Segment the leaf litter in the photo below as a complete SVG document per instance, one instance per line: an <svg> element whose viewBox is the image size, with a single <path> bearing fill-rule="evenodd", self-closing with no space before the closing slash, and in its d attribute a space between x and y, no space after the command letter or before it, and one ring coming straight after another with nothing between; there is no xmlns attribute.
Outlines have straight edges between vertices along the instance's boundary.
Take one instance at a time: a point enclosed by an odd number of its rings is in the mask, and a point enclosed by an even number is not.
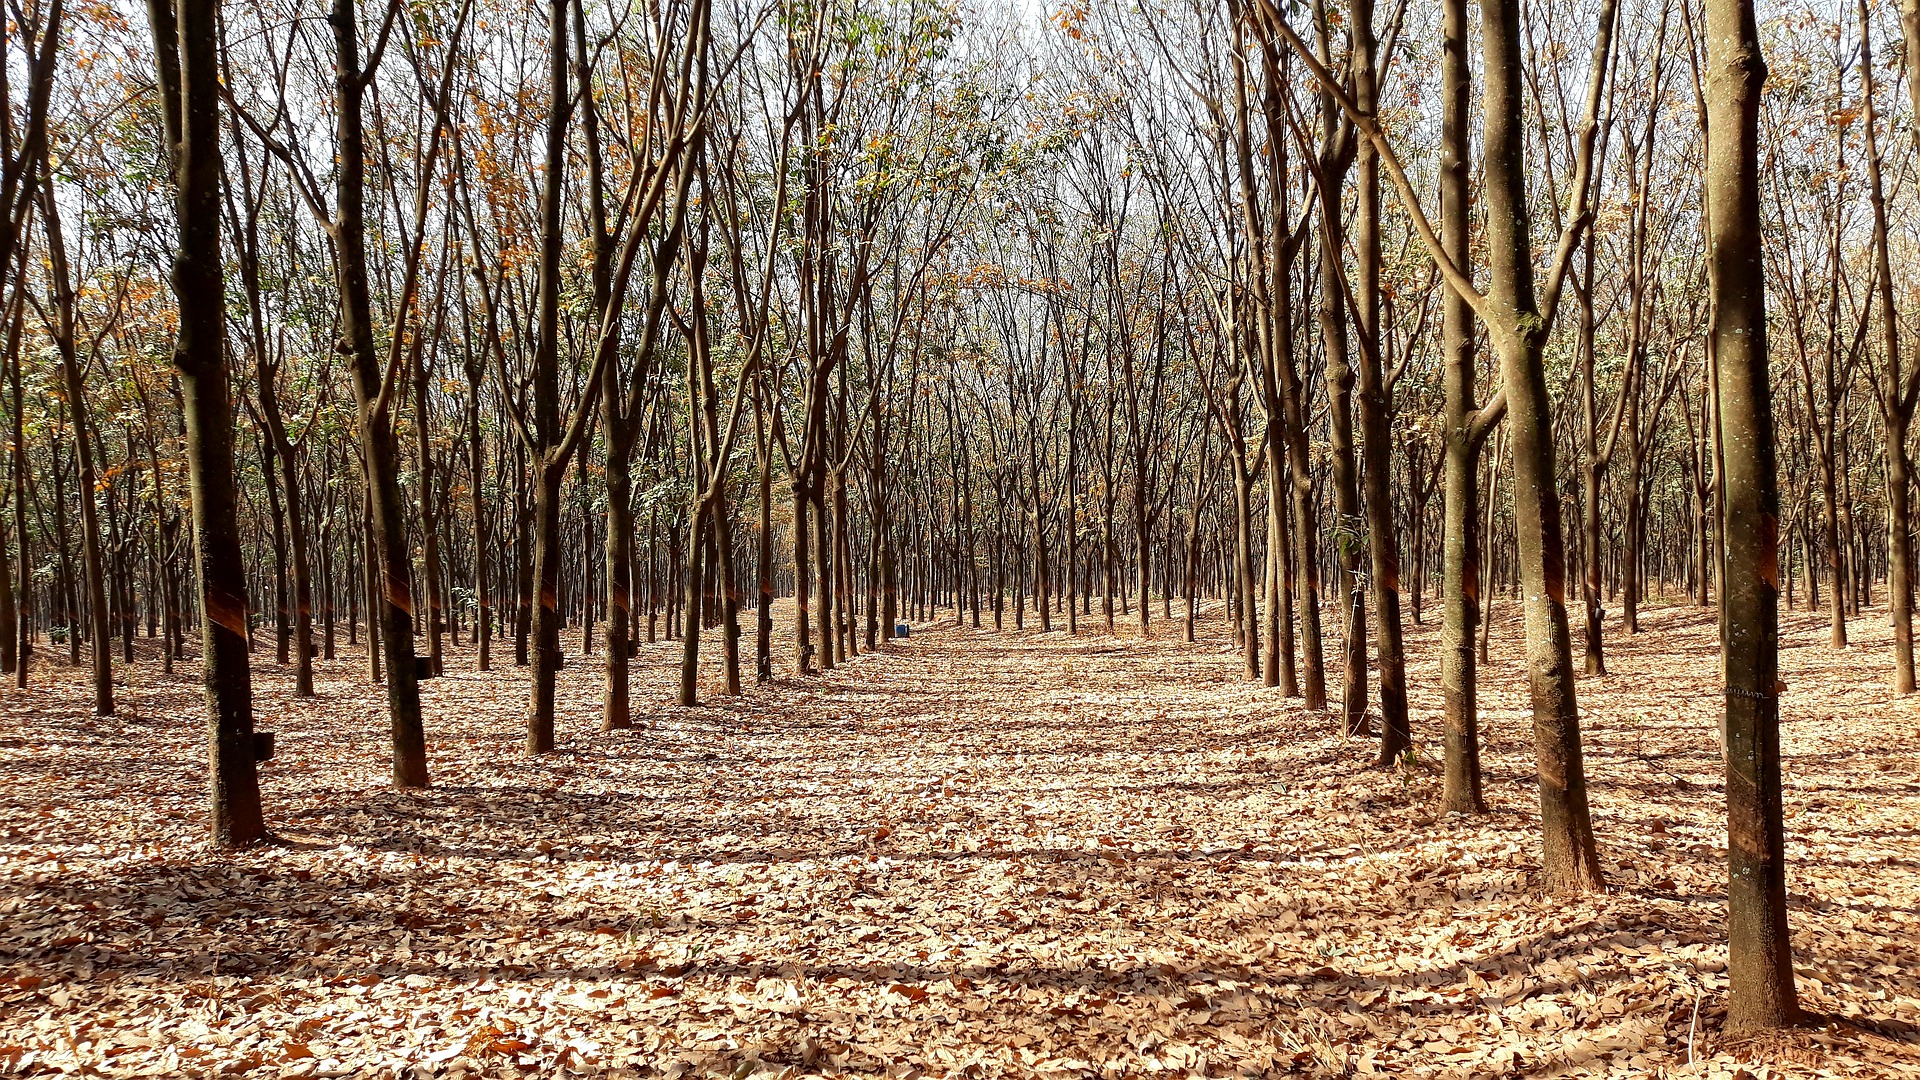
<svg viewBox="0 0 1920 1080"><path fill-rule="evenodd" d="M1539 894L1535 793L1515 613L1499 603L1481 693L1490 816L1439 816L1437 627L1408 627L1417 752L1392 771L1366 768L1375 747L1240 676L1217 604L1203 611L1197 646L1163 623L1152 638L976 631L949 620L831 672L682 710L669 705L677 643L642 645L635 666L636 731L600 733L598 661L581 657L561 673L561 750L536 760L519 753L525 671L480 672L456 649L444 678L424 684L435 787L411 794L388 787L383 696L353 656L317 663L318 699L293 700L286 675L256 653L257 711L280 740L262 787L279 846L222 854L204 846L201 697L191 665L166 678L144 651L117 719L88 716L83 669L37 668L35 690L0 695L0 1072L23 1075L468 1076L1652 1076L1920 1076L1920 762L1914 702L1891 695L1884 624L1861 618L1853 649L1828 651L1821 616L1783 617L1790 910L1802 1002L1820 1022L1767 1040L1725 1037L1724 824L1714 624L1699 608L1656 609L1639 636L1610 635L1607 676L1579 683L1594 815L1611 889L1576 899Z"/></svg>

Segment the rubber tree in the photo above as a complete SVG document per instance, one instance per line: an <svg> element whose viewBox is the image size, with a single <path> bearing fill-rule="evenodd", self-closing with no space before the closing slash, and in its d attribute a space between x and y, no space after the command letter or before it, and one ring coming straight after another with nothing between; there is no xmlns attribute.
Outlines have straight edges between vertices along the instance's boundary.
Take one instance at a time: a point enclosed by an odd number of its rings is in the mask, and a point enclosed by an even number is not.
<svg viewBox="0 0 1920 1080"><path fill-rule="evenodd" d="M26 96L19 114L10 111L0 122L6 126L0 160L0 267L12 268L14 282L26 282L26 245L19 243L37 198L39 172L45 152L48 115L62 33L64 6L62 0L51 0L44 9L30 10L9 26L8 52L18 43L26 77ZM32 564L28 548L26 443L24 439L20 369L25 289L16 287L8 307L5 358L12 401L12 514L16 544L13 567L18 576L8 590L5 631L0 631L0 651L19 688L27 686L32 644ZM13 70L11 56L0 57L0 99L12 100L8 80ZM24 121L18 131L13 130L14 115L22 115Z"/></svg>
<svg viewBox="0 0 1920 1080"><path fill-rule="evenodd" d="M531 381L532 411L520 433L527 444L532 494L532 551L533 603L531 637L532 678L524 748L529 755L550 752L554 746L555 684L560 661L558 593L560 565L564 557L560 535L560 486L573 451L582 440L592 407L577 408L569 425L562 427L559 402L559 371L563 193L566 175L568 130L575 100L569 83L568 0L551 0L547 6L549 95L542 188L539 207L539 256ZM599 389L598 370L582 397L591 398Z"/></svg>
<svg viewBox="0 0 1920 1080"><path fill-rule="evenodd" d="M1896 309L1890 261L1888 211L1882 176L1882 155L1878 144L1874 73L1871 64L1870 14L1863 1L1857 4L1861 28L1861 71L1865 149L1872 211L1875 296L1879 309L1884 353L1875 399L1879 409L1885 443L1885 481L1887 490L1888 564L1889 609L1893 628L1896 693L1911 694L1916 688L1913 634L1912 463L1906 443L1920 395L1920 363L1910 371L1903 370L1900 351L1900 320Z"/></svg>
<svg viewBox="0 0 1920 1080"><path fill-rule="evenodd" d="M367 250L365 98L402 12L398 0L389 3L372 52L362 61L356 0L335 0L327 18L334 37L335 134L333 194L330 207L317 178L301 159L298 140L284 139L243 110L235 110L255 136L287 166L297 191L332 243L339 312L336 347L349 372L355 397L359 450L364 474L369 642L385 641L384 669L374 668L386 683L395 786L409 788L427 787L428 774L421 704L412 647L414 619L411 561L392 412L395 397L405 386L399 368L409 338L406 323L418 281L426 203L446 121L447 84L444 79L416 189L413 236L408 240L401 288L388 331L384 362L377 341ZM274 123L281 124L288 114L284 76L276 89L281 98ZM445 71L449 80L456 68L450 53ZM466 7L456 27L464 27Z"/></svg>
<svg viewBox="0 0 1920 1080"><path fill-rule="evenodd" d="M1354 313L1360 363L1359 396L1366 509L1366 532L1370 562L1382 726L1378 765L1391 768L1412 744L1408 712L1400 602L1400 561L1392 489L1392 402L1381 354L1381 213L1378 151L1370 140L1358 140L1355 157L1355 246L1357 251ZM1371 119L1376 115L1380 61L1372 0L1350 0L1349 23L1353 53L1351 64L1355 108Z"/></svg>
<svg viewBox="0 0 1920 1080"><path fill-rule="evenodd" d="M692 287L688 374L690 445L696 487L690 515L690 537L698 537L704 529L711 531L716 566L704 567L700 544L689 544L687 581L688 611L697 613L701 598L700 587L704 573L717 573L722 610L725 692L736 697L741 691L738 657L739 601L732 558L731 511L727 503L726 480L745 405L755 382L755 370L765 343L764 326L755 335L735 384L731 406L722 428L703 284L707 245L703 235L690 249L689 278ZM696 704L700 619L690 616L684 637L679 700L685 706ZM703 202L712 203L715 194L703 183Z"/></svg>
<svg viewBox="0 0 1920 1080"><path fill-rule="evenodd" d="M683 162L684 139L676 135L684 118L672 110L687 108L686 80L674 81L675 73L688 74L685 55L676 69L673 52L660 43L652 58L648 84L661 90L677 84L679 92L671 97L658 93L647 103L664 123L648 123L648 138L637 145L648 153L642 173L650 185L648 207L654 207L668 177L675 177L673 210L657 242L649 248L652 269L648 305L630 371L624 371L611 352L601 366L600 419L606 445L607 654L601 725L607 731L631 728L630 661L634 625L631 614L633 545L632 462L635 444L642 430L643 404L649 386L672 274L682 236L689 172ZM600 112L596 97L590 92L581 96L587 163L593 252L594 312L604 330L618 331L627 291L614 292L613 279L620 237L607 220ZM576 0L575 46L582 85L590 84L592 70L582 8ZM602 340L602 347L617 349L618 336Z"/></svg>
<svg viewBox="0 0 1920 1080"><path fill-rule="evenodd" d="M1342 713L1349 736L1367 733L1366 611L1360 564L1365 529L1353 435L1353 390L1355 376L1350 357L1348 305L1351 291L1345 275L1346 241L1342 195L1356 152L1354 102L1329 81L1320 86L1320 142L1313 172L1319 212L1319 231L1322 248L1317 312L1322 338L1334 509L1333 539L1338 554L1340 587L1337 592L1343 623ZM1317 55L1312 65L1323 71L1333 65L1329 43L1333 34L1323 0L1314 0L1313 9Z"/></svg>
<svg viewBox="0 0 1920 1080"><path fill-rule="evenodd" d="M246 629L247 603L234 475L233 404L225 340L225 313L219 199L222 165L219 141L218 0L151 0L149 7L169 167L173 180L179 239L170 276L180 307L172 359L180 383L192 509L194 559L202 609L202 675L207 703L211 839L218 846L243 846L266 838L254 753L254 724Z"/></svg>
<svg viewBox="0 0 1920 1080"><path fill-rule="evenodd" d="M286 529L293 590L293 635L296 697L313 698L312 574L297 446L290 436L278 396L282 358L268 347L260 266L259 222L269 180L263 167L257 188L254 182L254 167L235 117L233 124L233 162L238 168L227 173L228 214L240 246L236 260L247 304L249 347L254 369L255 397L271 464L264 467L279 469L279 487L284 492ZM231 199L237 187L240 197L237 207Z"/></svg>
<svg viewBox="0 0 1920 1080"><path fill-rule="evenodd" d="M1582 754L1566 601L1566 559L1555 467L1551 407L1546 386L1544 352L1568 269L1589 222L1593 149L1617 16L1617 0L1605 0L1600 8L1571 190L1572 206L1548 268L1545 288L1536 289L1531 238L1523 113L1526 79L1520 55L1523 32L1518 0L1481 0L1482 62L1486 83L1482 134L1489 288L1483 293L1443 246L1388 138L1275 10L1271 16L1320 85L1377 150L1424 247L1451 289L1469 301L1500 357L1514 479L1514 521L1526 627L1526 662L1531 698L1542 826L1544 886L1559 893L1595 889L1605 885L1593 837Z"/></svg>
<svg viewBox="0 0 1920 1080"><path fill-rule="evenodd" d="M1301 690L1305 707L1318 712L1327 708L1321 605L1322 596L1317 501L1313 485L1308 427L1308 388L1299 374L1291 282L1295 264L1310 221L1310 209L1294 224L1289 194L1287 139L1276 136L1288 127L1289 68L1283 44L1264 7L1256 5L1252 12L1261 47L1263 90L1261 101L1267 131L1275 135L1265 140L1268 215L1265 294L1270 303L1272 379L1276 388L1281 420L1272 430L1272 438L1281 443L1287 468L1286 493L1291 505L1293 606L1300 620ZM1281 454L1269 453L1270 493L1279 487ZM1287 516L1281 507L1269 506L1270 524Z"/></svg>
<svg viewBox="0 0 1920 1080"><path fill-rule="evenodd" d="M26 246L18 243L35 202L40 164L44 154L48 115L64 16L63 0L51 0L44 10L31 10L9 27L9 51L18 42L27 79L23 126L15 132L13 111L0 120L6 127L0 162L0 267L12 268L14 282L26 282ZM24 319L24 289L14 288L6 316L7 334L5 357L12 400L12 492L14 533L17 546L12 569L19 575L6 592L5 629L0 632L0 656L20 687L26 687L31 653L32 595L26 512L26 453L21 406L20 356ZM9 77L13 70L11 56L0 57L0 98L11 100Z"/></svg>
<svg viewBox="0 0 1920 1080"><path fill-rule="evenodd" d="M1283 479L1283 465L1290 463L1296 417L1289 398L1299 388L1294 358L1290 279L1294 245L1289 241L1285 139L1276 136L1286 125L1275 109L1281 76L1271 31L1252 22L1237 2L1229 5L1235 23L1233 151L1239 177L1242 228L1246 231L1247 298L1241 309L1253 323L1256 347L1247 358L1255 367L1255 399L1268 421L1264 443L1268 475L1268 571L1266 575L1264 685L1281 687L1284 697L1301 695L1293 654L1290 625L1283 622L1282 607L1301 596L1282 598L1283 578L1300 591L1302 567L1296 562L1281 574L1278 562L1293 559L1299 546L1288 533L1284 503L1298 478ZM1325 696L1318 614L1317 570L1307 588L1312 600L1302 611L1308 708L1324 708ZM1271 137L1262 141L1266 184L1255 164L1250 97L1252 78L1241 33L1250 28L1258 34L1262 61L1264 120ZM1317 538L1304 538L1306 546L1317 545ZM1311 514L1301 519L1311 525Z"/></svg>
<svg viewBox="0 0 1920 1080"><path fill-rule="evenodd" d="M1722 592L1728 825L1729 1030L1768 1028L1794 1023L1799 1017L1787 921L1779 727L1778 630L1778 499L1770 380L1759 180L1758 118L1767 69L1760 47L1752 0L1708 0L1706 7L1706 174L1707 246L1715 310L1710 332L1715 353L1723 472L1725 575Z"/></svg>
<svg viewBox="0 0 1920 1080"><path fill-rule="evenodd" d="M1485 813L1483 778L1479 754L1475 637L1480 618L1479 460L1487 439L1505 413L1504 398L1497 394L1484 405L1478 404L1474 313L1468 298L1446 282L1442 308L1445 490L1442 541L1442 642L1440 666L1444 729L1443 807L1456 813ZM1472 70L1467 51L1467 0L1442 0L1442 152L1439 176L1440 241L1455 266L1468 266L1472 223L1470 193L1472 134L1470 129Z"/></svg>
<svg viewBox="0 0 1920 1080"><path fill-rule="evenodd" d="M554 748L556 674L559 667L559 573L566 555L560 537L560 485L572 456L581 446L620 343L624 303L636 258L665 199L669 178L681 172L690 138L701 122L700 111L686 89L695 78L692 57L705 54L705 3L692 4L678 70L677 96L660 155L631 169L619 212L627 228L612 273L594 341L592 367L570 417L563 424L559 406L561 274L563 253L562 212L568 132L576 98L570 89L568 12L571 0L552 0L549 8L548 71L550 92L540 213L540 246L532 375L533 406L531 418L515 413L515 428L527 452L533 491L532 547L534 592L532 668L525 748L528 754L542 754ZM502 387L511 385L502 367Z"/></svg>
<svg viewBox="0 0 1920 1080"><path fill-rule="evenodd" d="M97 490L93 430L87 399L86 379L77 343L78 320L72 274L67 256L60 213L51 178L51 157L42 160L43 177L40 186L41 219L45 234L47 271L54 295L47 329L59 356L68 409L73 422L84 581L88 609L91 668L95 715L114 716L110 612L106 596L104 563L96 499Z"/></svg>

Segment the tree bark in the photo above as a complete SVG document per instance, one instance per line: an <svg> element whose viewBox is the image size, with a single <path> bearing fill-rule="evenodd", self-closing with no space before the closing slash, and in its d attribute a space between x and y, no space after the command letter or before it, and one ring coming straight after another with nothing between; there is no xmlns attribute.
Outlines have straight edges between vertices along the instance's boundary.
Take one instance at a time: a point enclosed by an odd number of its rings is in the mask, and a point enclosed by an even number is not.
<svg viewBox="0 0 1920 1080"><path fill-rule="evenodd" d="M1916 688L1913 631L1912 539L1911 532L1911 459L1906 446L1920 384L1920 372L1912 377L1903 372L1900 353L1899 318L1895 305L1889 257L1888 212L1883 188L1881 154L1877 142L1874 74L1871 65L1870 14L1862 3L1858 5L1861 29L1861 71L1865 142L1873 220L1873 252L1876 282L1875 297L1880 308L1884 353L1879 392L1885 448L1885 478L1888 500L1888 604L1892 623L1896 694L1912 694Z"/></svg>
<svg viewBox="0 0 1920 1080"><path fill-rule="evenodd" d="M245 584L235 502L232 406L226 355L219 208L220 158L216 50L219 37L217 0L153 0L149 5L180 235L171 277L181 311L172 359L181 384L191 494L196 569L201 592L202 666L208 717L211 837L220 846L244 846L266 838L255 760L250 671L247 653Z"/></svg>
<svg viewBox="0 0 1920 1080"><path fill-rule="evenodd" d="M1731 1030L1778 1027L1799 1019L1787 922L1778 704L1778 500L1768 359L1758 171L1758 118L1766 72L1751 0L1709 0L1706 6L1708 248L1715 313L1711 331L1717 364L1725 507L1724 543L1729 570L1723 588L1729 868L1729 1026Z"/></svg>
<svg viewBox="0 0 1920 1080"><path fill-rule="evenodd" d="M69 411L73 421L84 576L88 607L94 710L99 717L115 714L111 646L113 635L105 585L105 573L98 517L96 473L86 386L75 344L76 324L75 300L57 204L50 179L41 185L41 214L47 241L48 274L54 290L54 318L50 328L61 363ZM69 634L76 634L79 627L70 625Z"/></svg>
<svg viewBox="0 0 1920 1080"><path fill-rule="evenodd" d="M1322 95L1322 145L1319 157L1319 222L1323 251L1320 261L1319 322L1322 336L1328 404L1329 437L1335 517L1334 540L1338 554L1343 635L1342 713L1347 734L1364 735L1368 729L1365 602L1360 577L1361 534L1364 529L1353 443L1352 394L1355 378L1349 357L1341 195L1353 154L1353 142L1328 95ZM1318 0L1315 9L1323 52L1327 35L1324 12Z"/></svg>
<svg viewBox="0 0 1920 1080"><path fill-rule="evenodd" d="M1605 883L1594 844L1584 771L1566 605L1566 563L1544 354L1548 324L1539 311L1534 286L1522 110L1525 86L1520 55L1521 19L1518 0L1481 0L1485 92L1484 165L1490 281L1490 336L1500 356L1509 411L1515 531L1519 557L1543 834L1543 871L1548 889L1563 892L1597 889ZM1594 55L1596 85L1603 75L1616 4L1606 0Z"/></svg>
<svg viewBox="0 0 1920 1080"><path fill-rule="evenodd" d="M1476 363L1473 313L1465 297L1446 283L1443 304L1445 498L1443 505L1443 571L1441 677L1445 735L1443 806L1452 813L1486 813L1478 733L1475 634L1480 619L1481 541L1479 526L1479 457L1494 424L1483 421L1483 411L1475 404ZM1471 225L1471 65L1466 52L1469 19L1465 0L1442 0L1442 157L1439 180L1441 238L1447 254L1460 266L1468 266Z"/></svg>
<svg viewBox="0 0 1920 1080"><path fill-rule="evenodd" d="M412 649L414 613L404 506L398 480L398 458L388 405L383 399L384 379L375 339L367 264L364 200L365 150L361 105L369 75L360 68L355 0L334 0L330 20L335 36L338 165L333 229L340 300L339 347L346 357L354 388L368 489L372 533L365 539L377 558L378 585L369 592L378 605L369 614L369 631L376 616L381 623L392 747L394 784L404 788L427 787L428 777L423 721Z"/></svg>
<svg viewBox="0 0 1920 1080"><path fill-rule="evenodd" d="M1366 519L1376 628L1382 726L1379 765L1391 768L1411 745L1402 639L1400 600L1400 559L1392 503L1392 406L1381 359L1380 304L1381 257L1378 153L1370 140L1360 140L1356 157L1357 304L1356 325L1360 338L1360 404L1366 496ZM1371 0L1351 0L1355 104L1364 115L1374 116L1378 67Z"/></svg>
<svg viewBox="0 0 1920 1080"><path fill-rule="evenodd" d="M493 621L489 575L489 564L492 556L491 535L486 518L483 485L484 444L479 418L479 398L484 368L476 356L465 365L469 391L465 418L469 444L467 448L470 477L469 495L474 548L474 586L476 610L476 668L481 671L490 671Z"/></svg>

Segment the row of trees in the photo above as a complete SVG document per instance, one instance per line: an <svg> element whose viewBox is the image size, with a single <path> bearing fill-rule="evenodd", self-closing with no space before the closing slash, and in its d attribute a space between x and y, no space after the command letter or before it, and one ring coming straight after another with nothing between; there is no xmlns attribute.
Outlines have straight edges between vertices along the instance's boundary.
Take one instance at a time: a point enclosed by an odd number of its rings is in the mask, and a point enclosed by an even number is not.
<svg viewBox="0 0 1920 1080"><path fill-rule="evenodd" d="M1725 662L1737 1025L1784 1023L1796 1012L1785 936L1776 649L1779 590L1843 619L1886 582L1900 689L1913 689L1907 435L1920 379L1899 356L1904 244L1890 209L1914 153L1920 17L1782 8L1760 26L1749 0L1447 0L1436 10L1201 0L1168 8L1067 4L1038 22L946 1L543 4L539 16L489 0L334 2L322 21L293 6L154 0L145 28L112 9L37 0L13 12L1 74L10 564L0 576L0 661L25 686L37 640L91 658L95 711L109 715L142 621L169 671L196 624L208 694L215 839L243 845L266 835L252 759L251 685L264 637L302 696L342 626L386 690L396 785L429 784L419 684L464 637L484 670L500 636L531 672L526 749L551 750L564 627L604 659L603 727L631 726L634 640L680 640L679 702L697 700L706 630L723 693L740 693L750 605L754 678L819 671L881 644L902 614L1059 629L1194 620L1202 597L1222 597L1246 673L1378 740L1382 765L1412 746L1401 630L1439 596L1447 808L1482 812L1475 683L1492 596L1506 588L1523 609L1548 886L1569 891L1602 885L1582 761L1576 673L1603 674L1606 636L1666 592L1721 609ZM776 657L773 598L792 596L791 654ZM1872 51L1875 34L1904 43L1905 68Z"/></svg>

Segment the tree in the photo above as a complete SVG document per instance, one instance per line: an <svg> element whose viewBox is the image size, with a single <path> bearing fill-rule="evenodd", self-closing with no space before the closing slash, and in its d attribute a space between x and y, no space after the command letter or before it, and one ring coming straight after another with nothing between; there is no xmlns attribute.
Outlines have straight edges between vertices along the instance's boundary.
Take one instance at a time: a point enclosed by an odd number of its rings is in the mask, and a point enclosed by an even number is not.
<svg viewBox="0 0 1920 1080"><path fill-rule="evenodd" d="M1481 616L1481 536L1479 530L1479 454L1506 410L1502 396L1476 406L1475 332L1471 302L1449 280L1443 301L1445 499L1443 531L1443 617L1440 674L1444 704L1445 746L1443 805L1456 813L1483 813L1485 808L1480 766L1474 638ZM1455 266L1468 266L1471 233L1469 193L1472 141L1468 124L1471 111L1471 65L1466 53L1468 16L1465 0L1442 0L1442 159L1440 171L1440 241Z"/></svg>
<svg viewBox="0 0 1920 1080"><path fill-rule="evenodd" d="M88 605L95 715L112 716L115 711L112 668L110 612L106 601L105 572L96 498L98 483L87 389L76 339L79 332L76 295L52 180L51 158L43 158L41 167L47 178L41 184L41 219L44 226L49 276L54 292L50 317L42 313L60 358L67 406L73 423L86 595Z"/></svg>
<svg viewBox="0 0 1920 1080"><path fill-rule="evenodd" d="M415 200L415 232L408 249L402 286L389 327L387 358L383 364L377 347L367 252L366 174L367 162L363 103L402 11L398 0L389 4L371 55L362 63L356 0L335 0L327 20L333 31L336 165L331 209L316 177L304 166L296 144L273 133L289 116L285 76L276 87L280 100L272 126L264 126L244 110L236 110L260 141L285 163L305 204L332 243L339 315L337 350L345 360L353 385L366 493L364 519L370 638L377 623L386 646L384 670L393 753L392 774L396 786L414 788L428 786L425 736L414 654L414 595L392 411L405 383L399 369L409 339L407 328L425 234L424 209L445 121L447 94L432 104L435 122Z"/></svg>
<svg viewBox="0 0 1920 1080"><path fill-rule="evenodd" d="M223 270L220 248L220 90L217 73L218 7L216 0L150 0L149 13L155 44L169 167L173 178L180 237L171 275L180 313L172 360L181 384L192 501L194 555L202 613L202 666L208 711L211 836L218 846L242 846L267 837L255 764L251 677L247 649L247 603L234 483L233 404L224 336Z"/></svg>
<svg viewBox="0 0 1920 1080"><path fill-rule="evenodd" d="M1359 396L1366 505L1366 529L1371 565L1370 583L1374 601L1382 724L1379 765L1391 768L1411 745L1400 608L1401 569L1392 493L1391 431L1393 403L1381 355L1381 217L1378 152L1371 140L1361 140L1356 148L1356 240L1359 283L1355 298L1355 315L1360 357ZM1372 121L1377 119L1380 60L1373 22L1373 0L1352 0L1350 7L1353 46L1354 106Z"/></svg>
<svg viewBox="0 0 1920 1080"><path fill-rule="evenodd" d="M1710 0L1706 7L1707 236L1715 313L1711 330L1717 373L1719 434L1724 448L1726 577L1723 598L1729 878L1729 1029L1779 1027L1799 1019L1786 912L1785 853L1780 767L1778 648L1778 498L1768 350L1758 168L1758 118L1767 69L1761 53L1752 0Z"/></svg>
<svg viewBox="0 0 1920 1080"><path fill-rule="evenodd" d="M1565 603L1566 565L1543 354L1571 257L1588 222L1592 154L1618 5L1608 0L1600 8L1569 212L1541 294L1535 291L1524 143L1520 16L1516 0L1482 0L1482 52L1487 85L1483 138L1490 287L1484 295L1451 259L1430 224L1387 137L1370 116L1343 94L1337 81L1277 13L1273 14L1291 47L1379 153L1429 255L1453 290L1470 301L1499 353L1511 433L1515 489L1514 521L1526 610L1528 666L1542 814L1545 882L1554 892L1599 888L1603 881L1594 842L1587 796Z"/></svg>
<svg viewBox="0 0 1920 1080"><path fill-rule="evenodd" d="M1888 217L1878 139L1871 43L1871 17L1864 0L1859 0L1861 88L1864 136L1873 224L1874 281L1882 328L1883 360L1875 400L1879 408L1885 440L1885 479L1888 502L1888 593L1894 640L1895 692L1908 695L1916 690L1913 627L1911 460L1906 443L1920 395L1920 363L1910 372L1903 370L1900 353L1899 316L1895 305L1893 277L1889 256ZM1759 306L1764 313L1764 292Z"/></svg>
<svg viewBox="0 0 1920 1080"><path fill-rule="evenodd" d="M533 410L523 436L532 469L533 531L532 552L535 599L531 628L533 677L524 748L528 754L546 753L554 748L554 678L560 662L558 594L560 562L560 486L571 456L583 438L601 376L598 367L587 383L587 393L563 430L559 408L561 221L568 127L575 100L569 86L569 45L567 27L568 0L549 0L548 57L549 89L543 182L539 214L539 253L532 375Z"/></svg>

